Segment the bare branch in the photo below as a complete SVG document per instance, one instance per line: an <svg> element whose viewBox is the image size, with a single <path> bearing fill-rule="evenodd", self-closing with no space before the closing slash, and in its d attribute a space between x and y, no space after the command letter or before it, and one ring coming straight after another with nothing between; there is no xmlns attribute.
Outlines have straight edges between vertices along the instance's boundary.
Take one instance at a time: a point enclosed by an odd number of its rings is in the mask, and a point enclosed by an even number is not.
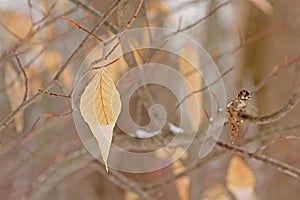
<svg viewBox="0 0 300 200"><path fill-rule="evenodd" d="M94 34L100 27L100 26L104 24L104 23L111 15L117 8L118 4L119 4L120 0L118 0L113 3L113 4L103 16L100 20L98 20L96 24L92 29L90 32ZM81 42L78 46L72 53L67 60L64 65L62 65L54 77L53 80L58 80L62 73L68 65L68 64L75 55L82 47L86 41L87 41L90 36L90 34L88 34Z"/></svg>
<svg viewBox="0 0 300 200"><path fill-rule="evenodd" d="M65 113L59 114L48 113L40 114L41 117L51 118L56 117L65 117L71 114L72 114L72 110L69 111Z"/></svg>
<svg viewBox="0 0 300 200"><path fill-rule="evenodd" d="M54 96L66 98L70 98L70 95L66 95L53 92L45 91L47 90L38 89L39 92L45 94L52 96Z"/></svg>
<svg viewBox="0 0 300 200"><path fill-rule="evenodd" d="M15 56L18 63L18 65L24 77L25 86L25 90L23 100L23 102L27 100L28 92L28 78L26 73L17 54L15 50L14 52Z"/></svg>
<svg viewBox="0 0 300 200"><path fill-rule="evenodd" d="M219 5L215 8L211 10L208 14L198 20L192 24L189 25L179 30L178 31L178 32L182 32L192 28L198 24L206 20L214 14L221 8L231 3L232 1L233 0L228 0L230 1L227 1Z"/></svg>
<svg viewBox="0 0 300 200"><path fill-rule="evenodd" d="M28 199L41 199L62 180L67 176L85 167L93 159L86 151L83 147L82 149L75 151L67 156L61 161L56 162L51 165L35 180L33 184L33 188L28 196L31 197Z"/></svg>
<svg viewBox="0 0 300 200"><path fill-rule="evenodd" d="M279 171L287 175L295 178L299 180L300 180L300 169L287 164L277 160L269 157L265 155L261 155L253 153L250 152L236 146L230 145L220 141L217 141L217 145L222 148L226 150L231 151L245 158L249 157L262 162L266 164L268 164L274 167Z"/></svg>
<svg viewBox="0 0 300 200"><path fill-rule="evenodd" d="M85 2L83 2L80 0L68 0L70 1L76 5L77 5L81 7L85 10L91 13L100 18L102 18L104 15L99 11L90 6ZM105 21L104 24L106 26L114 33L116 34L118 32L118 28L113 24L108 21Z"/></svg>
<svg viewBox="0 0 300 200"><path fill-rule="evenodd" d="M85 28L83 27L73 20L65 16L64 15L64 19L65 19L70 23L79 29L84 31L96 38L98 41L102 42L103 40L93 33L89 31Z"/></svg>
<svg viewBox="0 0 300 200"><path fill-rule="evenodd" d="M26 101L24 102L18 107L3 119L0 123L0 132L13 120L14 116L18 113L24 108L34 102L35 99L41 95L41 94L42 93L38 92ZM59 79L61 75L75 55L76 55L83 46L90 36L89 34L88 34L71 54L65 62L59 69L52 80L45 86L44 90L46 90L50 88L53 82L54 82ZM105 13L103 17L99 20L98 21L94 27L91 32L93 33L97 31L99 27L103 24L116 9L118 4L120 0L114 2L110 9ZM39 30L37 28L28 35L36 34L34 33Z"/></svg>
<svg viewBox="0 0 300 200"><path fill-rule="evenodd" d="M268 83L272 78L276 76L281 72L288 67L291 66L296 63L299 62L300 58L300 54L285 64L281 67L277 66L275 66L269 74L265 77L255 86L254 90L251 91L252 94L257 92L258 91Z"/></svg>
<svg viewBox="0 0 300 200"><path fill-rule="evenodd" d="M268 115L260 116L253 116L249 114L245 113L240 113L240 117L249 122L257 124L264 124L271 123L277 121L281 119L286 115L299 103L300 94L300 90L298 87L298 89L288 101L285 105L278 110Z"/></svg>
<svg viewBox="0 0 300 200"><path fill-rule="evenodd" d="M143 190L139 184L134 182L130 180L125 176L121 173L110 169L110 171L108 174L105 169L98 164L100 163L96 161L92 163L92 167L98 172L108 179L112 183L126 191L132 191L136 193L144 200L150 200L154 199L148 193L144 191Z"/></svg>
<svg viewBox="0 0 300 200"><path fill-rule="evenodd" d="M176 109L178 109L179 106L190 97L194 95L195 94L202 92L215 84L221 79L234 69L234 67L232 67L230 68L222 74L215 80L213 82L198 90L196 90L192 92L186 96L176 105Z"/></svg>

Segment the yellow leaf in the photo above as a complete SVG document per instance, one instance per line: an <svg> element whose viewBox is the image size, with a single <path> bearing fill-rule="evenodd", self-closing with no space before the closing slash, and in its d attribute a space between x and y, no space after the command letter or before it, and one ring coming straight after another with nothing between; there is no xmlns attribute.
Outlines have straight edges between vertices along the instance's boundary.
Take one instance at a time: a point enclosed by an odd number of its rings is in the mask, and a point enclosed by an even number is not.
<svg viewBox="0 0 300 200"><path fill-rule="evenodd" d="M4 79L6 87L6 92L7 96L10 106L11 111L15 110L22 102L24 95L25 88L25 84L24 82L18 74L13 68L12 65L8 64L5 66L4 73ZM23 112L19 112L19 113L15 115L14 122L16 130L19 134L23 129L24 125L24 119Z"/></svg>
<svg viewBox="0 0 300 200"><path fill-rule="evenodd" d="M113 132L114 127L121 110L121 103L119 93L116 88L114 83L108 75L106 70L100 70L92 79L85 89L81 97L80 106L80 110L83 117L86 122L87 122L92 133L96 139L105 165L108 171L107 162L108 156L112 140Z"/></svg>
<svg viewBox="0 0 300 200"><path fill-rule="evenodd" d="M247 165L241 158L237 156L233 156L230 161L227 171L226 182L227 187L231 192L237 199L250 200L254 200L255 198L256 200L254 191L255 187L255 178L251 170Z"/></svg>

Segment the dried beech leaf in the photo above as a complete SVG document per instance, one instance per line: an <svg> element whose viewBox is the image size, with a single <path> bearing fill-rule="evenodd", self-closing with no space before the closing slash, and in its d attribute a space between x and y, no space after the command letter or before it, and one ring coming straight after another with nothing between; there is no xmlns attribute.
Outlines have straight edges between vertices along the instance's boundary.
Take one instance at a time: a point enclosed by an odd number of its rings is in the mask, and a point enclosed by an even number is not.
<svg viewBox="0 0 300 200"><path fill-rule="evenodd" d="M237 199L253 200L257 199L255 197L255 178L251 170L248 166L241 158L237 156L233 156L230 161L227 171L226 182L227 187L231 192Z"/></svg>
<svg viewBox="0 0 300 200"><path fill-rule="evenodd" d="M4 74L4 79L6 87L6 92L7 96L10 106L10 108L12 111L16 109L22 102L24 94L25 86L24 80L23 80L13 68L10 64L5 65ZM19 112L19 113L15 115L14 122L16 130L19 134L23 129L24 125L24 117L23 112Z"/></svg>
<svg viewBox="0 0 300 200"><path fill-rule="evenodd" d="M90 82L86 87L81 97L80 106L81 113L84 119L88 124L91 131L97 140L100 151L107 170L107 161L110 148L112 140L114 126L119 115L121 110L121 104L119 92L117 90L113 81L108 75L106 70L102 70L94 76Z"/></svg>

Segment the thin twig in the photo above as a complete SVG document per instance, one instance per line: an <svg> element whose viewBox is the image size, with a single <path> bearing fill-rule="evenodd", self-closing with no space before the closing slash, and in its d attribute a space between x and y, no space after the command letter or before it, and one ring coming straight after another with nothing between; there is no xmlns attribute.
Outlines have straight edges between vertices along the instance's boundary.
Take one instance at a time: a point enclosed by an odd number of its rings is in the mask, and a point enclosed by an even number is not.
<svg viewBox="0 0 300 200"><path fill-rule="evenodd" d="M300 58L300 54L299 54L291 60L283 65L282 67L276 66L272 69L272 71L259 82L251 92L253 94L260 90L263 87L274 77L278 75L280 72L284 71L287 67L292 66L296 63L299 62Z"/></svg>
<svg viewBox="0 0 300 200"><path fill-rule="evenodd" d="M66 95L58 93L48 91L40 89L38 89L39 92L45 94L52 96L61 97L66 98L70 98L70 95Z"/></svg>
<svg viewBox="0 0 300 200"><path fill-rule="evenodd" d="M56 162L49 166L33 183L33 188L28 195L30 198L28 199L42 199L45 195L46 194L63 179L70 174L75 172L87 166L93 158L89 155L85 149L86 148L82 148L82 149L75 151L68 155L62 160Z"/></svg>
<svg viewBox="0 0 300 200"><path fill-rule="evenodd" d="M104 41L95 34L91 32L82 26L78 24L78 23L71 19L65 16L63 16L64 18L65 19L70 23L79 29L84 31L91 35L99 41L101 42Z"/></svg>
<svg viewBox="0 0 300 200"><path fill-rule="evenodd" d="M41 94L42 93L38 92L35 94L26 101L24 102L8 115L0 122L0 134L4 128L13 120L14 116L18 113L24 108L33 103L35 99L41 95ZM57 72L54 77L44 88L44 90L46 90L50 88L53 82L54 82L59 79L61 75L68 65L73 58L79 51L83 46L88 39L90 35L88 34L81 42L71 54L65 62L60 68ZM96 32L98 29L108 18L116 9L119 2L119 0L115 2L114 2L110 9L106 12L104 16L98 21L94 27L91 32ZM32 32L28 35L31 35L35 33L38 29L38 28Z"/></svg>
<svg viewBox="0 0 300 200"><path fill-rule="evenodd" d="M118 58L110 62L109 63L102 66L96 67L92 67L92 69L97 70L103 68L105 68L111 65L119 60L121 58Z"/></svg>
<svg viewBox="0 0 300 200"><path fill-rule="evenodd" d="M105 22L117 8L118 4L119 4L120 0L116 0L118 1L115 1L105 14L104 14L100 20L98 20L96 24L90 32L93 33L95 33L104 22L105 24ZM82 41L78 46L73 52L70 56L66 62L58 71L54 77L54 80L56 80L60 77L62 73L65 69L70 61L75 55L83 45L88 39L90 36L90 34L88 34Z"/></svg>
<svg viewBox="0 0 300 200"><path fill-rule="evenodd" d="M114 170L110 170L110 171L108 174L106 171L103 167L99 165L99 161L98 163L97 161L92 163L92 167L98 172L109 180L110 182L126 191L132 191L136 193L140 196L141 199L146 200L152 200L153 198L145 191L143 191L143 190L139 184L134 182L130 180L125 176L121 173Z"/></svg>
<svg viewBox="0 0 300 200"><path fill-rule="evenodd" d="M257 149L256 152L262 152L266 149L272 145L273 145L281 141L288 140L300 140L300 135L280 135L280 136L276 138L271 140L272 141L267 141L267 143Z"/></svg>
<svg viewBox="0 0 300 200"><path fill-rule="evenodd" d="M298 89L288 101L287 103L278 110L270 114L261 116L255 116L245 113L240 113L240 117L249 122L257 124L264 124L271 123L277 121L281 119L286 115L299 103L300 95L300 88L298 88Z"/></svg>
<svg viewBox="0 0 300 200"><path fill-rule="evenodd" d="M43 17L43 18L33 23L33 26L36 26L42 23L43 22L50 16L51 12L55 7L58 3L58 0L54 2L47 11L47 12Z"/></svg>
<svg viewBox="0 0 300 200"><path fill-rule="evenodd" d="M266 164L268 164L274 167L279 171L287 175L295 178L299 180L300 180L300 169L287 164L272 158L265 155L261 155L250 152L243 149L239 147L232 145L219 141L217 141L217 145L222 148L226 150L231 151L245 158L249 157L262 162Z"/></svg>
<svg viewBox="0 0 300 200"><path fill-rule="evenodd" d="M215 152L210 154L204 158L200 160L196 160L188 165L186 167L185 171L179 173L175 175L169 177L165 177L161 178L143 186L141 187L146 190L151 190L161 186L161 185L166 184L183 176L185 176L192 172L213 159L225 154L225 152ZM300 124L296 125L294 125L282 127L273 127L267 130L265 130L261 131L254 135L243 143L243 145L245 145L251 143L255 141L263 136L266 136L287 130L292 130L300 128Z"/></svg>
<svg viewBox="0 0 300 200"><path fill-rule="evenodd" d="M198 93L200 93L207 89L211 87L215 84L221 79L234 69L234 67L232 67L230 68L223 73L215 80L213 82L198 90L196 90L192 92L186 96L176 105L176 109L178 109L180 105L184 102L190 97Z"/></svg>
<svg viewBox="0 0 300 200"><path fill-rule="evenodd" d="M209 18L210 17L215 13L221 8L231 3L232 1L233 0L228 0L230 1L227 1L219 5L213 9L206 15L203 17L199 19L195 22L179 30L178 31L178 32L182 32L192 28L193 27Z"/></svg>
<svg viewBox="0 0 300 200"><path fill-rule="evenodd" d="M72 114L72 110L69 111L65 113L59 114L48 113L40 114L41 117L51 118L56 117L65 117L71 114Z"/></svg>
<svg viewBox="0 0 300 200"><path fill-rule="evenodd" d="M15 57L18 63L18 65L20 69L21 70L24 77L25 89L23 100L24 103L27 99L28 93L28 78L26 73L17 54L16 51L14 51Z"/></svg>
<svg viewBox="0 0 300 200"><path fill-rule="evenodd" d="M104 15L99 11L88 5L87 2L83 2L80 0L68 0L70 1L76 5L80 6L81 7L85 10L91 13L100 18L102 18ZM116 34L118 32L118 28L113 24L108 21L105 21L104 24L106 26L114 33Z"/></svg>
<svg viewBox="0 0 300 200"><path fill-rule="evenodd" d="M0 24L7 32L20 41L22 40L22 38L11 30L9 27L0 21Z"/></svg>

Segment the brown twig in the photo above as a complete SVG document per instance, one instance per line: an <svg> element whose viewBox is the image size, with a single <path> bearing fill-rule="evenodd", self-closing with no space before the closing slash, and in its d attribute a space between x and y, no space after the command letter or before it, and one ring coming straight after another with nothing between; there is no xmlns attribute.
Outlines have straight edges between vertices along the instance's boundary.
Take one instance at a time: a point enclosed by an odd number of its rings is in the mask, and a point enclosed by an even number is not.
<svg viewBox="0 0 300 200"><path fill-rule="evenodd" d="M80 7L96 16L100 18L102 18L104 15L99 11L88 5L87 2L83 2L80 0L68 0L70 1L76 5L80 6ZM116 34L118 32L118 28L113 24L108 21L105 21L104 24L106 26L114 33Z"/></svg>
<svg viewBox="0 0 300 200"><path fill-rule="evenodd" d="M279 135L281 136L277 137L276 138L269 141L262 146L257 149L256 152L261 152L268 148L269 147L274 144L284 140L300 140L300 135Z"/></svg>
<svg viewBox="0 0 300 200"><path fill-rule="evenodd" d="M101 42L104 41L95 34L91 32L82 26L78 24L78 23L71 19L65 16L62 17L65 19L74 26L81 30L85 31L86 32L91 35L99 41Z"/></svg>
<svg viewBox="0 0 300 200"><path fill-rule="evenodd" d="M22 40L22 38L11 30L9 27L0 21L0 25L11 35L20 41Z"/></svg>
<svg viewBox="0 0 300 200"><path fill-rule="evenodd" d="M274 167L279 171L287 175L295 178L299 180L300 180L300 169L274 159L265 155L261 155L250 152L236 146L232 145L230 145L221 141L217 141L217 145L222 148L226 150L231 151L245 158L249 157L262 162L266 164L268 164Z"/></svg>
<svg viewBox="0 0 300 200"><path fill-rule="evenodd" d="M41 117L51 118L56 117L65 117L71 114L72 114L72 110L65 113L59 114L48 113L40 114Z"/></svg>
<svg viewBox="0 0 300 200"><path fill-rule="evenodd" d="M249 122L257 124L264 124L271 123L277 121L281 119L286 115L299 103L300 95L300 88L298 88L298 89L290 98L287 103L278 110L270 114L261 116L255 116L245 113L240 113L240 117Z"/></svg>
<svg viewBox="0 0 300 200"><path fill-rule="evenodd" d="M117 0L117 2L116 0L104 15L103 15L101 19L97 21L96 25L94 26L90 32L93 33L94 33L98 30L101 25L105 23L111 14L116 10L118 5L120 1L121 0ZM82 48L83 44L87 41L90 36L90 34L88 34L82 41L78 46L72 53L64 65L62 66L61 67L56 74L53 79L56 80L60 77L62 73L65 69L70 61L75 55L79 50L80 49Z"/></svg>
<svg viewBox="0 0 300 200"><path fill-rule="evenodd" d="M198 93L202 92L215 84L222 78L225 76L235 68L233 67L230 68L223 73L216 79L211 83L200 89L196 90L192 92L186 96L176 105L176 109L178 109L180 105L184 102L190 97Z"/></svg>
<svg viewBox="0 0 300 200"><path fill-rule="evenodd" d="M92 69L97 70L103 68L105 68L111 65L119 60L121 58L118 58L110 62L109 63L102 66L96 67L92 67Z"/></svg>
<svg viewBox="0 0 300 200"><path fill-rule="evenodd" d="M39 20L33 23L33 27L34 26L41 24L43 22L50 16L51 12L55 7L58 3L58 1L55 1L50 7L42 18L42 19Z"/></svg>
<svg viewBox="0 0 300 200"><path fill-rule="evenodd" d="M80 43L76 48L71 54L65 62L59 69L56 73L53 78L44 88L44 90L46 90L50 88L53 82L54 82L59 79L61 75L66 68L70 62L75 56L83 46L88 39L90 35L88 34ZM14 116L18 113L24 108L33 103L36 98L40 96L41 92L38 92L24 102L8 115L0 122L0 132L13 120ZM116 9L119 2L119 0L115 2L114 2L110 8L99 21L98 20L96 24L94 27L91 32L95 33L98 29L108 18ZM37 28L28 35L34 35L34 33L39 29ZM3 58L1 56L0 60ZM8 54L5 54L4 57Z"/></svg>
<svg viewBox="0 0 300 200"><path fill-rule="evenodd" d="M22 102L25 102L27 100L28 92L28 78L26 73L17 54L15 50L14 53L16 59L18 63L18 65L20 69L21 70L24 77L25 89L23 100Z"/></svg>
<svg viewBox="0 0 300 200"><path fill-rule="evenodd" d="M39 92L45 94L52 96L61 97L66 98L70 98L70 95L66 95L58 93L48 91L40 89L38 89Z"/></svg>
<svg viewBox="0 0 300 200"><path fill-rule="evenodd" d="M270 73L261 80L250 93L254 94L267 84L273 77L277 76L280 72L284 71L287 67L291 66L296 63L300 60L300 54L299 54L291 60L283 65L282 67L277 66L273 67L273 68Z"/></svg>
<svg viewBox="0 0 300 200"><path fill-rule="evenodd" d="M185 176L192 172L213 159L222 155L226 153L224 152L215 152L210 154L204 158L200 160L196 160L188 165L186 166L186 170L170 177L164 177L153 182L145 185L142 188L146 190L151 190L161 186L161 185L166 184L183 176ZM247 144L254 142L256 139L260 139L262 136L266 136L280 132L287 130L291 130L298 129L300 128L300 124L296 125L294 125L282 127L273 127L269 129L260 131L256 134L255 134L244 142L244 145Z"/></svg>
<svg viewBox="0 0 300 200"><path fill-rule="evenodd" d="M54 163L50 166L35 180L33 184L33 188L28 196L31 197L28 199L42 199L44 196L46 194L65 177L68 175L73 173L87 166L93 158L86 152L85 148L82 148L82 149L75 151L68 155L62 160Z"/></svg>
<svg viewBox="0 0 300 200"><path fill-rule="evenodd" d="M203 17L199 19L195 22L179 30L178 31L178 32L182 32L192 28L198 24L206 20L214 14L221 8L231 3L232 1L233 0L228 0L230 1L227 1L223 3L222 3L213 9L206 15Z"/></svg>

